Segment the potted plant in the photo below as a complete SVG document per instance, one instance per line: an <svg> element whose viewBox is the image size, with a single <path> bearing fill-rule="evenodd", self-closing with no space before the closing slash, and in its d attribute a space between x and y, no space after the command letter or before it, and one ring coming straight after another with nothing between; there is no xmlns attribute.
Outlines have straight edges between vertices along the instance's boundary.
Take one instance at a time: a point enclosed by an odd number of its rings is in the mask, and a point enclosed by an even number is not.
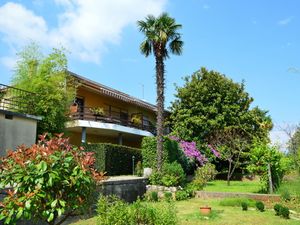
<svg viewBox="0 0 300 225"><path fill-rule="evenodd" d="M96 116L103 116L104 115L104 111L103 107L92 107L94 108L90 108L90 111Z"/></svg>
<svg viewBox="0 0 300 225"><path fill-rule="evenodd" d="M211 213L211 207L207 206L202 206L204 207L200 207L200 211L201 215L207 216L208 215Z"/></svg>
<svg viewBox="0 0 300 225"><path fill-rule="evenodd" d="M131 123L133 123L133 124L138 126L141 125L141 124L142 123L141 116L137 115L133 115L131 119Z"/></svg>
<svg viewBox="0 0 300 225"><path fill-rule="evenodd" d="M78 105L75 101L70 107L70 113L76 113L78 109Z"/></svg>

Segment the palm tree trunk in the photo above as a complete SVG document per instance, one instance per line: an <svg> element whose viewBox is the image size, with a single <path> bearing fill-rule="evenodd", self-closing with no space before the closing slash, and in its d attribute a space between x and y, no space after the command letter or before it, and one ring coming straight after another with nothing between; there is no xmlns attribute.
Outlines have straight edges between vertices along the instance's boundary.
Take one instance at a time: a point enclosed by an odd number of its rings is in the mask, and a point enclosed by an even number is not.
<svg viewBox="0 0 300 225"><path fill-rule="evenodd" d="M163 59L162 54L159 53L160 47L157 54L155 54L156 64L156 75L157 95L157 167L158 171L161 171L163 160L163 141L164 121L164 63Z"/></svg>

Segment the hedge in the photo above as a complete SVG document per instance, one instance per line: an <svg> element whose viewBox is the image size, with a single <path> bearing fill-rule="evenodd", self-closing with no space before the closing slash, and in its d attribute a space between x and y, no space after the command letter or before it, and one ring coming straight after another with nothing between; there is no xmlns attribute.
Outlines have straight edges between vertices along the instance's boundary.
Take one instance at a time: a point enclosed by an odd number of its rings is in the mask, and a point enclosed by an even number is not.
<svg viewBox="0 0 300 225"><path fill-rule="evenodd" d="M86 151L95 152L95 156L96 160L95 165L98 171L105 171L107 175L128 175L133 173L132 169L132 157L135 156L135 166L137 162L142 160L141 151L140 149L119 145L110 144L106 143L96 143L94 144L87 144L83 145Z"/></svg>
<svg viewBox="0 0 300 225"><path fill-rule="evenodd" d="M180 148L177 142L168 138L169 137L164 137L163 158L163 163L168 163L177 162L181 165L185 172L185 173L189 174L192 169L193 165L190 164L189 161ZM156 146L157 140L156 142L156 137L144 137L142 141L142 149L141 149L143 161L143 167L146 168L146 167L155 168L157 167L157 157Z"/></svg>

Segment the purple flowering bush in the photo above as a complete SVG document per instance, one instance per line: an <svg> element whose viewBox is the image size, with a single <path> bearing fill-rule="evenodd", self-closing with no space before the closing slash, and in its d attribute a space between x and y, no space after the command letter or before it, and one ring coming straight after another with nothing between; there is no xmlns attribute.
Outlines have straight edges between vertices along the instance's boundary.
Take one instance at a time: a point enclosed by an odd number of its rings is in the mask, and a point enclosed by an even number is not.
<svg viewBox="0 0 300 225"><path fill-rule="evenodd" d="M178 142L180 147L184 153L190 160L195 162L198 166L203 166L206 162L207 164L208 160L205 155L201 153L199 149L197 147L196 142L192 141L192 142L185 141L175 136L170 136L170 139L174 140ZM216 158L220 158L220 153L210 145L208 145L208 147L211 152Z"/></svg>

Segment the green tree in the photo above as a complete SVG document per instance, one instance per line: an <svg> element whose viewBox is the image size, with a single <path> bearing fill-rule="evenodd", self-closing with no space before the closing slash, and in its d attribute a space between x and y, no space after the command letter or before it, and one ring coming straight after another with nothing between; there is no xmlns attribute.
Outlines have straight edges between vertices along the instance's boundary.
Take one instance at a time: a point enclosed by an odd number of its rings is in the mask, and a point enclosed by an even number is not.
<svg viewBox="0 0 300 225"><path fill-rule="evenodd" d="M147 57L153 52L155 59L156 63L156 67L157 103L157 167L160 171L162 166L163 150L163 141L164 119L164 103L165 69L164 61L169 57L169 53L180 55L182 52L183 44L180 33L177 32L181 27L181 25L176 23L175 19L170 17L166 12L157 17L150 15L143 20L137 22L139 30L145 35L145 40L141 43L140 47L141 53Z"/></svg>
<svg viewBox="0 0 300 225"><path fill-rule="evenodd" d="M284 174L290 170L290 160L286 157L285 157L283 153L279 151L278 147L269 145L265 142L258 141L254 142L250 152L250 163L247 169L252 173L259 175L262 184L262 188L265 192L274 190L278 189L282 181ZM271 184L274 187L270 187Z"/></svg>
<svg viewBox="0 0 300 225"><path fill-rule="evenodd" d="M244 83L235 83L224 75L214 71L209 71L204 68L190 76L184 78L185 83L183 87L176 87L177 92L175 101L171 104L171 114L169 123L172 129L172 133L182 139L190 141L196 141L198 145L205 145L210 144L219 150L222 156L223 160L227 161L228 182L235 171L249 156L245 153L250 151L249 145L254 139L267 140L269 132L272 127L272 122L266 111L261 110L257 107L250 109L250 106L253 100L245 90Z"/></svg>
<svg viewBox="0 0 300 225"><path fill-rule="evenodd" d="M189 141L196 141L201 144L206 141L216 132L222 131L226 128L238 128L261 139L268 139L268 135L269 131L272 127L272 123L271 118L267 115L267 111L262 110L257 107L250 109L250 104L254 101L245 90L244 83L235 83L230 79L219 73L214 71L209 71L202 67L201 70L195 72L192 76L188 76L184 78L185 83L183 87L176 87L175 101L172 102L171 109L171 114L169 123L174 134L182 139Z"/></svg>
<svg viewBox="0 0 300 225"><path fill-rule="evenodd" d="M38 122L38 134L41 134L45 132L54 133L61 133L64 129L64 125L67 120L67 115L69 107L75 96L75 91L76 89L75 84L67 72L67 60L64 49L53 49L49 55L43 56L38 45L32 43L24 48L21 52L18 53L18 59L14 75L13 74L12 84L13 86L38 94L32 97L31 101L34 101L35 105L32 109L32 113L35 115L42 116L42 120Z"/></svg>
<svg viewBox="0 0 300 225"><path fill-rule="evenodd" d="M288 136L290 138L288 142L288 155L293 159L293 163L295 168L299 173L300 171L300 133L300 127L298 126L297 125L296 129L290 129L288 126L285 130L285 132Z"/></svg>
<svg viewBox="0 0 300 225"><path fill-rule="evenodd" d="M54 138L46 141L46 135L41 135L38 144L35 144L30 147L21 146L15 151L10 151L6 157L2 158L0 169L0 189L9 187L7 192L8 196L1 200L0 205L0 220L4 220L4 224L15 224L17 220L22 219L42 220L51 225L60 225L71 215L85 209L91 203L94 192L94 186L96 182L104 179L103 174L96 171L93 167L95 160L92 153L83 150L69 144L68 139L62 138L62 134Z"/></svg>

